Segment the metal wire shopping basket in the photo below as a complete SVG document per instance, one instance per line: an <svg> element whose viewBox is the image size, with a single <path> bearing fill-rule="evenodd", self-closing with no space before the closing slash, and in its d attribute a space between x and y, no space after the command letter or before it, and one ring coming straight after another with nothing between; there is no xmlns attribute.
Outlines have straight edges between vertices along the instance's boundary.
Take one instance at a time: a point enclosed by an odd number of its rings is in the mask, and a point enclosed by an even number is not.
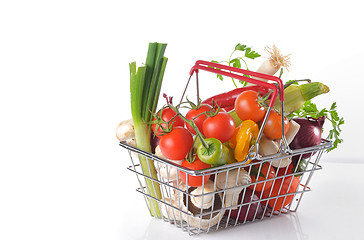
<svg viewBox="0 0 364 240"><path fill-rule="evenodd" d="M319 161L324 151L332 147L332 142L322 139L321 144L311 147L293 150L290 149L283 134L280 143L280 151L276 154L262 157L258 152L260 138L275 99L279 95L281 102L281 111L284 112L283 105L284 98L282 81L276 77L205 61L197 61L191 70L189 82L192 75L195 73L198 87L198 71L202 70L220 74L267 87L273 89L272 98L255 144L251 147L245 162L239 162L197 171L187 169L179 165L121 141L119 145L128 150L132 165L127 168L136 174L139 185L137 191L143 195L147 206L153 216L175 225L192 235L214 231L269 218L282 214L296 211L301 201L303 194L311 190L309 184L314 172L321 169ZM189 185L187 176L185 183L179 178L181 174L207 179L200 187L193 187ZM143 172L139 159L142 157L147 159L149 174ZM296 163L292 169L286 167L287 161ZM259 80L258 78L275 81L277 85ZM152 169L156 169L156 178L150 177ZM271 168L275 169L274 174L268 178L268 173ZM257 174L254 182L251 178L251 174ZM260 176L259 173L265 169L266 175ZM265 189L269 184L270 188ZM282 124L282 134L284 129ZM152 185L146 183L150 181Z"/></svg>

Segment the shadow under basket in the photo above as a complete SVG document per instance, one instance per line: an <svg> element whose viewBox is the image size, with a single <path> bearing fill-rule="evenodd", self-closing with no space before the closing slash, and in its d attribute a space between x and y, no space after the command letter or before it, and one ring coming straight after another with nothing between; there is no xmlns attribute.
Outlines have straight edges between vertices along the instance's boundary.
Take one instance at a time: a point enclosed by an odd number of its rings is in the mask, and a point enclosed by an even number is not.
<svg viewBox="0 0 364 240"><path fill-rule="evenodd" d="M128 150L132 164L127 168L136 174L139 186L136 191L143 195L147 206L152 216L170 223L192 235L211 232L277 216L297 211L299 205L305 192L311 191L309 184L314 172L323 168L318 163L324 151L332 147L332 142L323 139L319 145L312 147L294 150L289 153L264 157L245 165L239 162L197 171L187 169L170 161L162 159L153 154L141 150L124 142L119 143L122 147ZM187 182L192 178L200 178L203 183L201 187L192 186ZM181 175L187 175L185 182L181 180ZM288 162L293 162L292 167L285 167ZM148 169L147 174L143 170Z"/></svg>

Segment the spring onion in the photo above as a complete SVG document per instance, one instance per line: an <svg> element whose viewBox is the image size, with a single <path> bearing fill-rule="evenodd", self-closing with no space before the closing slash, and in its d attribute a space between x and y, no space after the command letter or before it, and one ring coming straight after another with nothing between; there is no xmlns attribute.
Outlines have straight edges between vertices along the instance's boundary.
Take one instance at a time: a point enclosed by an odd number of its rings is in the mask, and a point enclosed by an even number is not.
<svg viewBox="0 0 364 240"><path fill-rule="evenodd" d="M155 43L149 43L149 45L146 64L137 68L135 62L129 63L130 75L131 109L131 112L134 124L136 141L138 148L147 152L151 152L151 144L150 140L151 132L151 122L157 106L163 77L167 61L167 58L163 56L167 44ZM161 199L161 192L159 184L157 181L157 173L152 160L145 157L139 154L139 158L143 173L147 176L146 181L146 187L149 195L157 199ZM150 211L151 215L161 217L161 213L159 207L158 202L152 198L148 198Z"/></svg>

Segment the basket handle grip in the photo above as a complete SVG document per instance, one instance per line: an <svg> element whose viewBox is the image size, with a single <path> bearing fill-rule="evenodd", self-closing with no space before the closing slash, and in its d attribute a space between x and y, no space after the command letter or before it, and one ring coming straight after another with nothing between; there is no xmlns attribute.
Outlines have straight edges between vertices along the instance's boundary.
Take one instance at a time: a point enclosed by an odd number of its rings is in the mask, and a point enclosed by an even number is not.
<svg viewBox="0 0 364 240"><path fill-rule="evenodd" d="M197 74L199 70L202 70L214 73L244 81L264 87L274 90L273 91L269 104L269 107L273 107L274 103L279 91L279 95L280 101L284 101L284 88L283 83L281 79L277 77L247 70L229 66L217 63L200 60L199 59L191 69L190 72L191 77L196 71ZM274 81L278 83L279 89L277 89L277 86L271 83L269 83L256 79L250 78L243 75L249 75L255 77Z"/></svg>

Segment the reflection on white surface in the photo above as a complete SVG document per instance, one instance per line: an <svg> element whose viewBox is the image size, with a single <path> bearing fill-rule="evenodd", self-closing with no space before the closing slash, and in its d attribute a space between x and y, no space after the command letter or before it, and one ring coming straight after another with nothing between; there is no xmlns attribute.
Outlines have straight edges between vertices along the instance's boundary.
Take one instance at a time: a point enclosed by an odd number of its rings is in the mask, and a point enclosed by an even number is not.
<svg viewBox="0 0 364 240"><path fill-rule="evenodd" d="M363 189L364 183L362 173L363 164L354 164L332 163L325 161L322 164L323 170L315 173L310 185L312 191L305 193L299 206L297 212L276 216L226 229L219 229L217 232L203 233L191 237L191 239L237 239L259 239L302 240L347 239L363 239L359 236L364 236L364 230L361 225L364 220L364 207L362 203L364 200L364 195L357 189ZM126 209L123 227L121 233L131 237L127 239L157 239L161 240L166 239L185 239L189 238L189 234L174 225L159 219L153 219L147 211L145 206L138 205L138 209ZM142 195L127 201L131 203L125 203L126 206L132 204L144 204ZM344 173L349 173L346 182L337 176L342 176ZM126 216L134 216L131 218Z"/></svg>
<svg viewBox="0 0 364 240"><path fill-rule="evenodd" d="M261 239L282 239L299 240L308 239L307 233L305 234L299 221L299 218L296 213L291 213L289 214L283 214L279 216L275 216L271 218L267 218L263 220L259 220L253 223L249 223L226 229L219 229L218 231L207 233L202 233L192 238L196 239L226 239L229 237L234 237L238 236L244 239L250 238ZM182 231L181 229L174 225L157 219L151 219L147 226L144 229L144 233L141 239L151 240L158 239L169 239L173 234L173 239L184 239L189 236L187 232Z"/></svg>

